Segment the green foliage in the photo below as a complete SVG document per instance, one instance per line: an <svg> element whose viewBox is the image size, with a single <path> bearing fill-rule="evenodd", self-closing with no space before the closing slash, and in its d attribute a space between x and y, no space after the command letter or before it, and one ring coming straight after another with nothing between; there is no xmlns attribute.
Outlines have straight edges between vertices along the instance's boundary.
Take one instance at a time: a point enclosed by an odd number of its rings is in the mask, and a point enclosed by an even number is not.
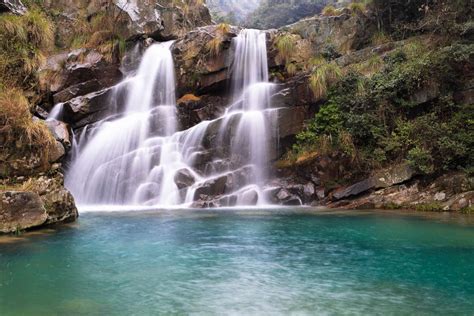
<svg viewBox="0 0 474 316"><path fill-rule="evenodd" d="M439 203L433 202L435 203L422 203L415 206L415 210L419 212L443 212L443 206Z"/></svg>
<svg viewBox="0 0 474 316"><path fill-rule="evenodd" d="M430 174L450 170L472 170L474 163L474 105L470 104L457 103L453 96L464 78L462 72L473 67L474 44L455 44L431 51L420 43L412 42L389 54L383 60L375 57L362 67L354 67L348 71L332 86L327 87L326 96L327 102L323 104L314 119L310 120L305 131L298 135L295 150L318 147L324 137L332 139L332 144L340 144L329 148L333 150L350 154L351 150L343 150L339 135L348 134L357 154L363 166L387 165L395 162L406 161L421 173ZM371 76L366 76L366 70L373 67ZM320 68L328 62L316 61ZM314 80L319 85L325 80Z"/></svg>

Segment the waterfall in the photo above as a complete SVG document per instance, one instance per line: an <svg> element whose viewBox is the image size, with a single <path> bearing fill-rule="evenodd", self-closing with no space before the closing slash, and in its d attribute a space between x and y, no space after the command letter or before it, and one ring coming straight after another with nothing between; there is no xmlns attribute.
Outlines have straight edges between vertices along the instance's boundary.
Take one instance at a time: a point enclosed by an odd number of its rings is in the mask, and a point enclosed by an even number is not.
<svg viewBox="0 0 474 316"><path fill-rule="evenodd" d="M114 116L99 123L90 131L83 130L83 134L89 134L86 140L74 141L73 159L66 175L66 185L72 192L79 206L90 205L119 205L165 207L257 205L267 204L264 189L267 174L268 154L274 137L270 133L274 111L270 107L270 95L274 86L268 82L267 54L265 33L257 30L243 30L234 40L235 59L231 68L232 86L232 101L224 115L216 120L202 122L185 131L177 131L174 66L171 51L172 42L156 44L147 49L136 74L115 87L115 95L126 95L126 106Z"/></svg>

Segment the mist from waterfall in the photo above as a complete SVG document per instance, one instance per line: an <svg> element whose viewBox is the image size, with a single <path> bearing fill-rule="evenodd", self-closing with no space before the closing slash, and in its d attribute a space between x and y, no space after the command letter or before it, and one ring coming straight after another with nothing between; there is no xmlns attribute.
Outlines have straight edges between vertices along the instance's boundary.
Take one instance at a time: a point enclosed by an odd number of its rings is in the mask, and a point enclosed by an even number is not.
<svg viewBox="0 0 474 316"><path fill-rule="evenodd" d="M274 137L270 133L273 114L269 100L274 85L268 82L267 50L265 33L257 30L243 30L234 40L235 59L231 70L232 84L232 101L224 115L216 120L202 122L185 131L178 131L176 112L174 63L171 53L172 42L156 44L147 49L136 74L114 87L114 96L126 95L126 104L123 110L118 108L113 119L105 119L89 131L85 128L80 138L75 140L72 162L66 175L66 185L72 192L79 206L96 205L113 205L146 206L163 208L197 206L203 207L210 206L261 205L267 203L264 187L267 174L268 153Z"/></svg>

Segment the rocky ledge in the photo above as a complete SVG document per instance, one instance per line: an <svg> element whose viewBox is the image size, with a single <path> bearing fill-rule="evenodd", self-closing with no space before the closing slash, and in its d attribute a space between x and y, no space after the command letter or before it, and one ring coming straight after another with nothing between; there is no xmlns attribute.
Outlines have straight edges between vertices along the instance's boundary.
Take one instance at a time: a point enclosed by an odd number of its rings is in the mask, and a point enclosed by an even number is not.
<svg viewBox="0 0 474 316"><path fill-rule="evenodd" d="M23 183L17 184L13 186L4 186L5 189L0 191L0 233L16 233L26 230L61 223L74 222L79 215L72 196L64 187L63 178L62 174L58 172L54 172L54 174L40 176L35 178L31 178ZM21 176L18 180L23 180Z"/></svg>

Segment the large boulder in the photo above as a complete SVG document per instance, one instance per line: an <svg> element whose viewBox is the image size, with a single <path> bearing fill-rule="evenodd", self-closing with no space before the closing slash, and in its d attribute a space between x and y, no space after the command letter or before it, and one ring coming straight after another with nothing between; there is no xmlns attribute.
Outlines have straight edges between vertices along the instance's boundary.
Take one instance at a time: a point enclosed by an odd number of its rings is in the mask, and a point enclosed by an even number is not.
<svg viewBox="0 0 474 316"><path fill-rule="evenodd" d="M11 233L42 225L46 222L48 217L42 201L38 194L30 192L5 191L7 192L0 192L0 233Z"/></svg>
<svg viewBox="0 0 474 316"><path fill-rule="evenodd" d="M91 124L95 123L104 118L113 110L110 105L114 90L111 88L92 93L82 96L77 97L64 103L62 113L62 119L69 124L75 129Z"/></svg>
<svg viewBox="0 0 474 316"><path fill-rule="evenodd" d="M74 199L72 195L64 186L64 178L61 173L57 173L53 176L41 176L33 180L32 185L33 190L40 195L46 210L48 216L47 219L46 224L51 224L72 222L76 220L78 216L78 211L75 205Z"/></svg>
<svg viewBox="0 0 474 316"><path fill-rule="evenodd" d="M26 6L19 0L0 0L0 12L10 12L14 14L21 15L26 14L27 10Z"/></svg>
<svg viewBox="0 0 474 316"><path fill-rule="evenodd" d="M378 189L391 187L391 186L403 183L413 178L415 174L414 170L406 164L401 164L388 169L377 172L374 176L354 184L348 187L339 189L335 191L332 195L334 200L339 200L359 195L368 191Z"/></svg>
<svg viewBox="0 0 474 316"><path fill-rule="evenodd" d="M192 172L188 169L183 169L179 171L175 175L174 179L175 183L180 190L183 189L191 187L196 181L195 177Z"/></svg>
<svg viewBox="0 0 474 316"><path fill-rule="evenodd" d="M64 187L63 176L58 173L53 176L41 176L37 178L29 178L28 185L23 186L29 191L20 190L4 191L0 192L0 233L10 233L53 224L71 222L77 219L78 212L71 194Z"/></svg>

